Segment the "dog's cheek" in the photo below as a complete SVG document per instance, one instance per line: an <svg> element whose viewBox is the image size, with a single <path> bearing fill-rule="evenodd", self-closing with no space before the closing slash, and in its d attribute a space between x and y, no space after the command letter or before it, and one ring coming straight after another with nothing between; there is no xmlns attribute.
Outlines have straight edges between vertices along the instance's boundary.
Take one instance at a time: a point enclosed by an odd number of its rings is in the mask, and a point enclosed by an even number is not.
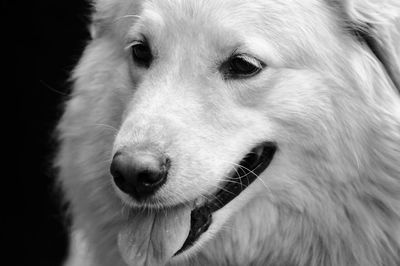
<svg viewBox="0 0 400 266"><path fill-rule="evenodd" d="M310 71L304 70L292 71L294 70L286 70L281 76L273 88L271 88L267 98L268 108L266 112L268 116L279 128L279 135L277 136L281 141L288 142L301 142L308 141L316 132L322 134L329 133L328 125L331 124L329 120L333 118L332 97L330 91L336 89L329 86L330 82L323 77Z"/></svg>

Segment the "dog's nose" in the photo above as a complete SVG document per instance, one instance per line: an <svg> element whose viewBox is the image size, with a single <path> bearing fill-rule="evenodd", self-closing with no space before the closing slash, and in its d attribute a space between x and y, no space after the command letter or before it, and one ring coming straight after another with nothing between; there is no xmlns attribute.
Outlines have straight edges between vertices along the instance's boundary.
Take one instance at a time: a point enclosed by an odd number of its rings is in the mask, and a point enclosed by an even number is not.
<svg viewBox="0 0 400 266"><path fill-rule="evenodd" d="M132 152L124 151L122 152L118 152L114 155L110 169L110 171L118 188L130 195L137 200L141 200L153 194L165 183L170 164L170 160L165 156L153 152L143 151Z"/></svg>

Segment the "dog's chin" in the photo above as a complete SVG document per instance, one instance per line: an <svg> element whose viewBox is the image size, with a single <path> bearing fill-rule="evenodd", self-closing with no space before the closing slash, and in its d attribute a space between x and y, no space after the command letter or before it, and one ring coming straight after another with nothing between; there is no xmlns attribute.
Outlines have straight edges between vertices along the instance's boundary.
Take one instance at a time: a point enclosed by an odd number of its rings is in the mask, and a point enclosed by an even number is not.
<svg viewBox="0 0 400 266"><path fill-rule="evenodd" d="M272 160L277 148L275 144L271 142L265 142L252 149L240 162L237 168L233 169L229 179L220 185L223 187L213 195L208 197L213 200L201 200L190 203L183 203L177 206L154 209L149 209L139 212L129 219L127 223L120 232L118 242L121 253L126 262L131 265L160 265L164 264L169 260L176 260L191 254L196 250L196 246L212 235L208 230L215 231L218 226L218 221L213 221L217 213L221 211L243 191L268 167Z"/></svg>

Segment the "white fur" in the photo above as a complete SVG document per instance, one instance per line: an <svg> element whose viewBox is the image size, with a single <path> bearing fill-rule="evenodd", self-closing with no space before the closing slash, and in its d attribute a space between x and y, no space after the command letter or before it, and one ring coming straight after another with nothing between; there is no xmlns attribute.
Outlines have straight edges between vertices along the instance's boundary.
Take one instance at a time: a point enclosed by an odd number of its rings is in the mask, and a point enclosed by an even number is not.
<svg viewBox="0 0 400 266"><path fill-rule="evenodd" d="M160 190L151 204L161 207L193 202L212 195L237 162L257 144L264 141L276 141L278 150L271 164L256 181L225 207L213 214L213 223L193 247L170 261L171 265L223 265L315 265L394 266L400 263L400 95L382 66L368 48L346 30L350 27L366 28L374 25L377 38L383 29L398 35L400 10L397 1L315 0L232 0L158 0L126 1L99 0L94 5L92 38L73 75L75 86L58 129L61 143L56 165L60 170L59 179L71 208L73 245L67 265L124 265L116 245L116 236L127 217L139 205L116 188L109 173L110 159L117 148L147 145L169 155L172 161L167 183ZM252 78L239 80L223 80L218 66L235 50L259 59L267 65L263 71ZM129 45L141 35L147 36L155 56L154 64L148 69L138 67L131 61ZM395 47L396 38L381 38L391 69L398 74L399 49ZM84 242L85 252L78 252L80 242Z"/></svg>

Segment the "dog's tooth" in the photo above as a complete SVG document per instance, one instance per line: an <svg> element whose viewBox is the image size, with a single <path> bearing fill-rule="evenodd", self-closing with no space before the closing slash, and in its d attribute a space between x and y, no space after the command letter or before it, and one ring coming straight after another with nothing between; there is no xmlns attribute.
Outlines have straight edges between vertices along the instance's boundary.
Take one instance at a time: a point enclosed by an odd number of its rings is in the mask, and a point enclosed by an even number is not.
<svg viewBox="0 0 400 266"><path fill-rule="evenodd" d="M193 209L198 208L198 207L203 205L203 203L204 205L206 201L204 197L200 197L196 199L193 201Z"/></svg>
<svg viewBox="0 0 400 266"><path fill-rule="evenodd" d="M263 146L258 146L254 151L255 154L256 152L257 156L261 156L262 152L263 152L264 148Z"/></svg>
<svg viewBox="0 0 400 266"><path fill-rule="evenodd" d="M195 209L198 205L198 199L197 199L193 201L192 205L192 209Z"/></svg>
<svg viewBox="0 0 400 266"><path fill-rule="evenodd" d="M194 208L195 208L201 205L202 201L201 203L202 198L197 198L195 201Z"/></svg>

